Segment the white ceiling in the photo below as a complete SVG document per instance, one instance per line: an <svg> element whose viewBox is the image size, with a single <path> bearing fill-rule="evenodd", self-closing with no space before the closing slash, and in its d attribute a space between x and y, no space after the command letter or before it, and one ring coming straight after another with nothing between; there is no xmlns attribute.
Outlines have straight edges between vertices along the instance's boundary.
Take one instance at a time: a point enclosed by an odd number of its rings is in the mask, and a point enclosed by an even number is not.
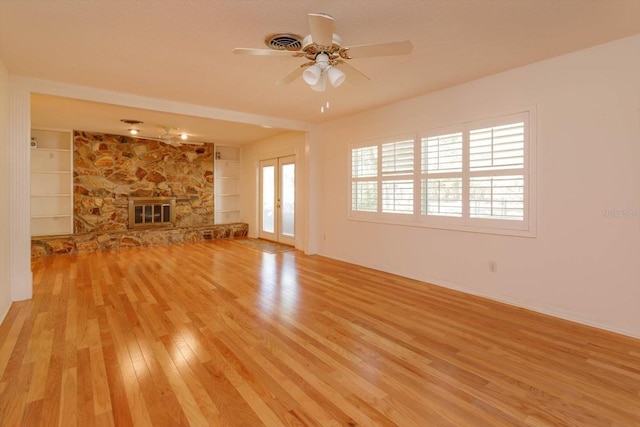
<svg viewBox="0 0 640 427"><path fill-rule="evenodd" d="M232 115L205 114L206 118L179 116L145 110L39 95L32 98L32 125L40 127L69 127L82 130L121 133L125 130L119 119L128 118L177 127L205 141L243 143L270 136L283 131L259 126L281 119L312 124L323 122L437 90L580 49L640 33L640 0L251 0L171 1L144 0L132 1L0 1L0 57L11 74L198 106L245 114L243 123L230 123ZM392 41L411 40L415 48L409 56L353 59L350 63L372 79L363 85L345 84L322 93L312 91L301 79L283 87L274 83L305 61L299 58L246 56L232 54L234 47L265 48L264 36L277 32L308 33L307 13L324 12L335 17L335 30L345 46ZM329 100L331 108L320 114L320 106Z"/></svg>

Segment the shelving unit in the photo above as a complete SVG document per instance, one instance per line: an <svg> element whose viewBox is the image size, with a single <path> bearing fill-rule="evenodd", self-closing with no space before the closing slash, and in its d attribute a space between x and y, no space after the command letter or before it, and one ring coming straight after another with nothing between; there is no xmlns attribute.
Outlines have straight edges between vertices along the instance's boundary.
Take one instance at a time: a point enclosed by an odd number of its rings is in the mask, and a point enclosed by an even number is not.
<svg viewBox="0 0 640 427"><path fill-rule="evenodd" d="M224 224L238 222L240 221L240 152L239 147L226 146L216 145L215 150L214 181L214 224Z"/></svg>
<svg viewBox="0 0 640 427"><path fill-rule="evenodd" d="M30 157L31 177L31 236L66 234L71 234L73 229L72 163L72 131L32 129L31 134L31 153Z"/></svg>

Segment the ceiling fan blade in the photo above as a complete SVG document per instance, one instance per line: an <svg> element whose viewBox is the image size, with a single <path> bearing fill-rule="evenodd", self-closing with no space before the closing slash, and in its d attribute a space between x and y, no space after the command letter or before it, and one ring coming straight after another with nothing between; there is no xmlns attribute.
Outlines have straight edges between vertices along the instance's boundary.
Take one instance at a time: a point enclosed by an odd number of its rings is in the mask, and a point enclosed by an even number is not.
<svg viewBox="0 0 640 427"><path fill-rule="evenodd" d="M190 145L200 146L205 144L204 142L187 139L182 139L179 135L165 134L160 136L157 140L173 146Z"/></svg>
<svg viewBox="0 0 640 427"><path fill-rule="evenodd" d="M242 48L235 48L232 52L236 54L247 55L270 56L291 56L289 57L301 56L300 51L277 50L269 49L264 49Z"/></svg>
<svg viewBox="0 0 640 427"><path fill-rule="evenodd" d="M295 69L284 77L275 83L279 85L284 84L289 84L291 83L298 78L303 74L304 68L305 67L301 66Z"/></svg>
<svg viewBox="0 0 640 427"><path fill-rule="evenodd" d="M179 137L175 136L167 136L155 137L139 135L125 135L128 137L136 139L144 140L155 141L170 145L176 147L182 145L189 145L200 146L205 144L205 142L188 140L183 140Z"/></svg>
<svg viewBox="0 0 640 427"><path fill-rule="evenodd" d="M371 44L354 46L343 48L347 58L355 58L368 57L383 56L404 55L408 54L412 51L413 47L412 43L409 41L403 41L399 42L392 42L376 44Z"/></svg>
<svg viewBox="0 0 640 427"><path fill-rule="evenodd" d="M165 141L161 139L156 137L152 137L140 135L123 135L129 138L144 140L149 140L161 142L163 142Z"/></svg>
<svg viewBox="0 0 640 427"><path fill-rule="evenodd" d="M185 145L200 146L205 144L204 142L196 141L181 140L180 138L162 138L158 139L152 138L148 138L150 139L161 142L168 145L175 147L179 147L183 145Z"/></svg>
<svg viewBox="0 0 640 427"><path fill-rule="evenodd" d="M334 20L330 15L315 13L310 13L308 17L311 37L313 42L317 44L317 45L329 47L333 44L334 24Z"/></svg>
<svg viewBox="0 0 640 427"><path fill-rule="evenodd" d="M370 78L349 64L343 61L339 61L339 67L344 73L346 77L346 81L350 82L354 84L360 84L366 82L370 80Z"/></svg>

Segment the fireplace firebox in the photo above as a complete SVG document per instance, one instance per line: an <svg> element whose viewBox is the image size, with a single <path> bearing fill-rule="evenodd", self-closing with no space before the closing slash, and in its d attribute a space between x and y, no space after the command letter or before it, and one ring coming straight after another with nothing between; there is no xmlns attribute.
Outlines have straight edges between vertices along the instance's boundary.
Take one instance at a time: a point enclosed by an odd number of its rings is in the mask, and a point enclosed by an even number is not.
<svg viewBox="0 0 640 427"><path fill-rule="evenodd" d="M176 204L175 197L129 197L128 202L129 218L129 228L167 227L171 227L175 226L175 206Z"/></svg>

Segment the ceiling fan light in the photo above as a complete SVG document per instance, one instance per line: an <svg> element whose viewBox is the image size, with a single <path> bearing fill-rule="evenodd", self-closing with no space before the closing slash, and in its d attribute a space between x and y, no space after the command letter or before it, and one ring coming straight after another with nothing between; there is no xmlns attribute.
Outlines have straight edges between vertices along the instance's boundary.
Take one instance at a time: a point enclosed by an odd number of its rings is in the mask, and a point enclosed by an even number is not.
<svg viewBox="0 0 640 427"><path fill-rule="evenodd" d="M137 135L139 132L139 130L134 128L130 128L132 129L128 129L129 133L132 135Z"/></svg>
<svg viewBox="0 0 640 427"><path fill-rule="evenodd" d="M180 139L182 140L186 140L188 139L188 135L184 133L180 134Z"/></svg>
<svg viewBox="0 0 640 427"><path fill-rule="evenodd" d="M341 85L345 80L346 76L345 75L341 70L333 66L332 66L327 69L327 76L330 82L333 87L337 87Z"/></svg>
<svg viewBox="0 0 640 427"><path fill-rule="evenodd" d="M315 91L322 92L324 92L326 88L326 75L322 74L318 81L315 85L311 85L311 89Z"/></svg>
<svg viewBox="0 0 640 427"><path fill-rule="evenodd" d="M303 78L306 83L312 86L317 84L320 79L322 75L322 71L321 68L314 64L314 65L308 67L304 70L303 74Z"/></svg>

